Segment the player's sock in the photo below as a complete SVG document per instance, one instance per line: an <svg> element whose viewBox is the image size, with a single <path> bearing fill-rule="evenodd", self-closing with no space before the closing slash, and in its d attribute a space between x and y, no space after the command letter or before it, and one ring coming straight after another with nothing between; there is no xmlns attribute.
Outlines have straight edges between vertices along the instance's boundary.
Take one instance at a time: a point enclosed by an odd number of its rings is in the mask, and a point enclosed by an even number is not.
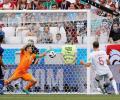
<svg viewBox="0 0 120 100"><path fill-rule="evenodd" d="M23 92L29 95L30 93L28 90L24 89L23 88Z"/></svg>
<svg viewBox="0 0 120 100"><path fill-rule="evenodd" d="M27 86L26 86L24 90L23 88L23 92L27 93L25 94L30 94L30 92L28 90L36 83L34 82L29 82Z"/></svg>
<svg viewBox="0 0 120 100"><path fill-rule="evenodd" d="M26 85L25 90L29 90L35 83L33 82L29 82L27 86Z"/></svg>
<svg viewBox="0 0 120 100"><path fill-rule="evenodd" d="M118 90L117 89L117 85L115 80L113 80L115 79L111 80L113 88L114 88L115 94L119 94Z"/></svg>

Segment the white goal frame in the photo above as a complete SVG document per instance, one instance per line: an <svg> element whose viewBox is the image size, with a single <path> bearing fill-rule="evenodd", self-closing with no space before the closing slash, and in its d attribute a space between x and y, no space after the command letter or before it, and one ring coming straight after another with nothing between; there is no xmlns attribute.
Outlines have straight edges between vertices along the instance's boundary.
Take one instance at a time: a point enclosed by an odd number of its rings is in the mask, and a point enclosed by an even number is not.
<svg viewBox="0 0 120 100"><path fill-rule="evenodd" d="M87 46L87 60L88 62L88 57L90 53L90 50L91 46L90 41L91 27L91 11L89 10L0 10L0 13L31 13L36 12L34 13L40 12L47 13L48 11L48 13L52 12L50 13L55 12L87 12L87 45L85 46L86 48ZM87 94L91 94L90 91L90 81L91 83L90 78L90 68L87 68ZM6 44L3 44L4 49L5 48L9 48L10 46ZM56 93L47 93L50 94L58 94ZM59 93L62 94L70 94L68 93ZM69 93L72 94L80 94L78 93ZM13 45L13 46L18 47L17 45ZM83 46L84 48L84 46L82 44L80 47ZM79 48L79 44L78 46Z"/></svg>

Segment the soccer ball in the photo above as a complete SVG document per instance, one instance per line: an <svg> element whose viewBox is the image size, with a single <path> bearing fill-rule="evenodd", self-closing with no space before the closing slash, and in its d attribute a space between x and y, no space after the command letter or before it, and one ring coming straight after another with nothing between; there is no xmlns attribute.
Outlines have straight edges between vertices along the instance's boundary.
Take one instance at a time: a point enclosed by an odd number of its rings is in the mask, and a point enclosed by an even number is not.
<svg viewBox="0 0 120 100"><path fill-rule="evenodd" d="M54 51L50 51L49 53L49 57L52 58L53 58L57 55L56 54Z"/></svg>

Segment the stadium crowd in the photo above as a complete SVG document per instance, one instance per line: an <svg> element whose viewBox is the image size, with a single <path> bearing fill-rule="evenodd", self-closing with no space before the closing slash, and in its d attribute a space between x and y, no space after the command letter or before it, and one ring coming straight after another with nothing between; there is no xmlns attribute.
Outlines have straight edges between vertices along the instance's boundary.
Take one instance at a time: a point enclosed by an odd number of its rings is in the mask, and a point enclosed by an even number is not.
<svg viewBox="0 0 120 100"><path fill-rule="evenodd" d="M6 37L5 42L8 43L12 43L9 41L17 39L16 43L25 43L28 39L33 39L35 43L54 43L58 44L72 43L76 44L78 43L82 44L86 43L87 28L87 22L84 20L80 22L77 22L73 19L79 19L84 18L84 15L80 14L72 13L73 14L68 13L67 15L61 15L57 14L56 16L51 16L53 15L48 16L44 14L40 15L30 14L26 13L22 15L16 14L7 14L5 15L1 13L0 16L0 34L3 34L4 31ZM67 9L71 10L84 9L91 9L92 12L100 16L106 17L108 20L105 21L96 29L94 38L97 40L101 41L101 43L120 43L120 23L119 18L117 21L113 21L113 23L109 25L104 25L113 17L112 15L94 7L89 4L86 3L81 0L0 0L0 9L3 10L55 10L62 9L60 10ZM120 11L120 0L93 0L96 2L115 11ZM53 24L49 23L46 25L45 21L50 22L54 23ZM64 20L63 18L59 16L67 16ZM57 22L52 22L54 20L59 22L55 23ZM62 22L67 19L68 21ZM63 23L58 23L61 22Z"/></svg>
<svg viewBox="0 0 120 100"><path fill-rule="evenodd" d="M32 14L25 13L25 14L18 15L20 14L0 14L2 18L1 17L0 30L0 34L5 34L5 43L11 44L15 44L17 43L22 44L20 43L25 43L29 40L33 40L35 43L42 44L46 43L47 44L51 43L56 44L63 44L68 43L79 44L83 44L87 43L86 37L87 35L87 21L86 19L80 20L77 21L76 17L73 15L79 16L79 14L77 13L72 14L72 18L67 12L66 18L60 20L56 20L64 17L60 16L62 17L57 17L55 14L53 17L54 17L53 23L51 20L52 20L52 16L51 17L45 18L46 17L42 18L42 16L38 19L36 15L37 14L30 13ZM91 39L93 35L93 38L91 42L92 44L92 41L97 40L101 43L107 44L108 43L115 43L119 44L120 42L120 23L119 19L116 20L111 23L107 18L103 19L100 23L95 21L102 20L97 16L98 19L97 20L94 18L95 19L91 22L93 23L91 37ZM98 25L98 27L96 27L96 24ZM82 17L85 18L85 17L86 16ZM80 17L77 18L80 19ZM95 22L97 23L95 24L94 22ZM45 15L48 16L50 15ZM74 21L71 20L73 19ZM94 28L94 32L93 30Z"/></svg>
<svg viewBox="0 0 120 100"><path fill-rule="evenodd" d="M13 27L1 27L0 30L0 34L5 34L5 43L8 44L16 44L27 43L27 41L32 40L36 43L39 44L67 44L71 43L74 44L86 44L87 42L87 28L85 23L87 22L83 21L81 22L75 22L59 23L56 25L48 25L42 24L44 25L37 23L33 23L31 24L29 23L23 26L19 27L17 26ZM96 29L94 37L91 42L95 40L97 40L101 43L105 44L110 43L115 43L119 44L120 42L120 25L117 23L112 24L111 28L110 26L109 28L108 25L103 24L106 22L103 22L101 26L97 29ZM76 25L79 24L80 26ZM92 39L92 34L91 37Z"/></svg>
<svg viewBox="0 0 120 100"><path fill-rule="evenodd" d="M48 9L48 10L52 9L50 10L63 9L71 9L69 10L76 9L93 9L96 7L93 7L90 5L86 3L81 0L0 0L0 9L3 10L26 10L24 9L29 10L43 10ZM119 11L120 9L119 5L120 1L118 0L92 0L94 1L113 10ZM97 9L96 13L100 13L102 11L98 10Z"/></svg>

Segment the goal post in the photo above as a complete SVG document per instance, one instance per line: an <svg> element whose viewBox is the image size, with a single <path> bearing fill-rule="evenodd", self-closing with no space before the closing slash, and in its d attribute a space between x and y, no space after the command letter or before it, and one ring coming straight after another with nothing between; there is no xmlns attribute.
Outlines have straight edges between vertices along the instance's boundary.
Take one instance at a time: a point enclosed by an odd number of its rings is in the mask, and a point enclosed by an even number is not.
<svg viewBox="0 0 120 100"><path fill-rule="evenodd" d="M91 38L90 39L91 29L91 14L89 10L88 12L87 18L88 20L88 27L90 28L87 28L87 41L88 39L87 44L87 62L89 59L90 52L91 50L91 46L90 42ZM87 68L87 94L90 94L90 90L91 90L90 86L91 82L90 77L91 76L90 73L90 68Z"/></svg>

